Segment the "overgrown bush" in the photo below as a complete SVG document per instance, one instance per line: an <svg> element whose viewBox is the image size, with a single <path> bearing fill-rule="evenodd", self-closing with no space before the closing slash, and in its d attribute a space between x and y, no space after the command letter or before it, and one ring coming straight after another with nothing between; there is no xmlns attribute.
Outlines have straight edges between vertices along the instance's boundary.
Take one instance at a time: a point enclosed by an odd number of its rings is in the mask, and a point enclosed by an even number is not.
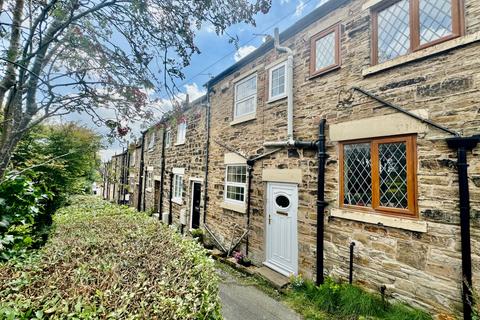
<svg viewBox="0 0 480 320"><path fill-rule="evenodd" d="M48 204L52 197L52 194L45 185L33 181L28 174L11 171L0 184L0 261L9 259L15 256L21 255L25 253L28 248L38 246L45 241L48 233L46 222L50 216L48 210Z"/></svg>
<svg viewBox="0 0 480 320"><path fill-rule="evenodd" d="M183 237L157 221L128 207L113 205L94 197L76 196L69 207L60 209L54 217L54 231L47 243L38 253L21 262L10 261L0 267L0 318L15 319L45 318L64 319L68 318L87 319L107 318L114 319L221 319L218 292L218 283L212 259L207 257L204 249L196 242Z"/></svg>
<svg viewBox="0 0 480 320"><path fill-rule="evenodd" d="M381 295L364 292L361 288L345 283L337 283L328 277L323 285L317 286L311 281L304 280L300 277L295 277L291 279L291 288L287 293L287 302L299 312L307 319L369 319L406 320L432 320L431 316L422 311L414 309L399 303L390 303L382 299Z"/></svg>

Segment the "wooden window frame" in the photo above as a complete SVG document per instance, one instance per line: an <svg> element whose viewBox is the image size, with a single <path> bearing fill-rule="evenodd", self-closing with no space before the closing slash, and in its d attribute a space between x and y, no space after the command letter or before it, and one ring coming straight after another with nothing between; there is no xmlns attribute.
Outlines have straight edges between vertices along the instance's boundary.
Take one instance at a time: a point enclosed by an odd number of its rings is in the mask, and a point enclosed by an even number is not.
<svg viewBox="0 0 480 320"><path fill-rule="evenodd" d="M247 195L247 180L245 183L235 182L229 182L228 179L228 168L231 167L245 167L246 169L245 173L246 181L248 178L247 169L247 165L245 164L227 164L225 168L225 175L224 196L224 201L228 203L237 204L245 204L246 199ZM227 195L227 186L240 187L244 189L244 200L242 201L237 200L228 198Z"/></svg>
<svg viewBox="0 0 480 320"><path fill-rule="evenodd" d="M185 120L177 125L177 130L176 145L180 145L185 144L186 140L187 124ZM181 127L183 127L183 130L181 130Z"/></svg>
<svg viewBox="0 0 480 320"><path fill-rule="evenodd" d="M172 133L171 129L167 129L165 133L165 148L167 148L171 147Z"/></svg>
<svg viewBox="0 0 480 320"><path fill-rule="evenodd" d="M416 174L417 176L417 168L416 135L400 135L402 136L384 137L355 140L343 141L339 143L339 207L342 208L358 210L389 215L414 218L418 218L417 183ZM406 142L407 174L407 199L408 209L393 208L380 206L380 189L379 185L380 181L379 170L379 151L378 146L384 143ZM344 146L350 144L357 144L360 143L370 143L372 191L372 202L371 206L357 206L344 203Z"/></svg>
<svg viewBox="0 0 480 320"><path fill-rule="evenodd" d="M310 42L310 78L315 77L333 70L339 68L341 65L341 25L338 23L318 33L311 37ZM335 63L329 66L316 70L316 41L332 33L336 34L335 35L335 51L334 49L335 57Z"/></svg>
<svg viewBox="0 0 480 320"><path fill-rule="evenodd" d="M420 44L420 0L409 0L409 28L410 33L409 37L410 43L409 49L406 55L435 45L464 35L465 26L464 17L464 9L463 0L451 0L452 6L452 33L448 35L425 44ZM372 29L371 52L371 65L378 65L378 13L402 0L388 0L371 9L371 25Z"/></svg>
<svg viewBox="0 0 480 320"><path fill-rule="evenodd" d="M184 187L183 178L184 178L182 174L174 174L173 177L172 181L173 185L172 190L172 201L179 202L181 202L183 197L183 185ZM177 179L179 179L179 184L177 184Z"/></svg>

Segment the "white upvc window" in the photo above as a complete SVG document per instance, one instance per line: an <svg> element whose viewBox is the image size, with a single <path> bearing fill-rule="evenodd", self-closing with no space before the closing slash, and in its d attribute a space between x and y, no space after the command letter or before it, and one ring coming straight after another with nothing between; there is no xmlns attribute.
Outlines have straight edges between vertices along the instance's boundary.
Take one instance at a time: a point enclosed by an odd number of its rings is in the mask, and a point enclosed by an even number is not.
<svg viewBox="0 0 480 320"><path fill-rule="evenodd" d="M187 123L185 122L181 122L183 123L178 124L177 129L177 139L176 144L184 144L185 142L186 135Z"/></svg>
<svg viewBox="0 0 480 320"><path fill-rule="evenodd" d="M148 150L152 150L154 148L155 142L155 132L154 130L150 136L148 147Z"/></svg>
<svg viewBox="0 0 480 320"><path fill-rule="evenodd" d="M244 204L245 200L246 189L247 175L247 165L226 165L225 190L225 201L228 202Z"/></svg>
<svg viewBox="0 0 480 320"><path fill-rule="evenodd" d="M273 67L269 71L269 101L270 101L282 98L286 96L287 81L286 68L286 61Z"/></svg>
<svg viewBox="0 0 480 320"><path fill-rule="evenodd" d="M253 73L253 75L241 80L235 84L235 96L234 115L234 119L237 118L248 115L256 113L257 95L257 75Z"/></svg>
<svg viewBox="0 0 480 320"><path fill-rule="evenodd" d="M174 174L172 184L173 182L172 201L179 203L183 202L182 201L183 187L183 175L179 174Z"/></svg>
<svg viewBox="0 0 480 320"><path fill-rule="evenodd" d="M153 171L149 170L147 172L147 188L149 189L153 188Z"/></svg>
<svg viewBox="0 0 480 320"><path fill-rule="evenodd" d="M167 129L166 133L165 134L165 147L168 148L171 146L171 129Z"/></svg>
<svg viewBox="0 0 480 320"><path fill-rule="evenodd" d="M136 156L136 150L132 150L134 151L130 154L130 166L133 166L131 167L135 166Z"/></svg>

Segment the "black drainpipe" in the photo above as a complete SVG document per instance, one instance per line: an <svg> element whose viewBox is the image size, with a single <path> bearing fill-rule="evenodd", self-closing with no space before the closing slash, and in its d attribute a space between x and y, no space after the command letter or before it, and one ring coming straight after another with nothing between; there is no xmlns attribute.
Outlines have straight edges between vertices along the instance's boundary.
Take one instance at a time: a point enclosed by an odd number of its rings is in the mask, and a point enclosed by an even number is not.
<svg viewBox="0 0 480 320"><path fill-rule="evenodd" d="M325 169L326 159L327 157L325 145L325 126L326 120L322 118L319 125L319 130L317 146L318 169L317 174L317 231L316 229L317 239L316 248L317 246L316 262L317 266L316 271L316 284L318 285L323 284L324 280L324 212L327 204L324 197Z"/></svg>
<svg viewBox="0 0 480 320"><path fill-rule="evenodd" d="M161 178L160 189L159 210L159 220L163 219L162 214L163 216L163 197L164 185L165 165L165 145L166 131L165 126L164 124L163 131L161 161Z"/></svg>
<svg viewBox="0 0 480 320"><path fill-rule="evenodd" d="M249 228L250 224L250 218L251 198L251 189L252 177L253 167L255 163L255 160L251 159L246 160L247 166L247 182L247 209L246 207L247 213L247 225ZM246 248L245 252L248 257L249 251L249 236L247 233L246 240Z"/></svg>
<svg viewBox="0 0 480 320"><path fill-rule="evenodd" d="M207 214L208 192L208 179L209 157L210 135L210 94L211 90L209 86L207 86L207 93L206 126L206 131L207 136L205 150L205 167L204 190L204 211L203 222L205 225L206 221Z"/></svg>
<svg viewBox="0 0 480 320"><path fill-rule="evenodd" d="M141 143L141 150L140 148L141 155L140 159L139 176L139 185L138 196L137 211L141 211L142 205L141 207L142 199L143 176L144 164L144 151L145 133L147 132L142 132Z"/></svg>
<svg viewBox="0 0 480 320"><path fill-rule="evenodd" d="M464 320L472 320L472 306L473 302L472 297L472 272L471 249L470 226L470 202L468 180L468 172L467 151L474 149L479 141L479 137L453 137L446 140L449 147L457 151L457 168L458 174L459 196L461 235L462 269L462 296Z"/></svg>
<svg viewBox="0 0 480 320"><path fill-rule="evenodd" d="M171 225L173 220L172 211L172 206L173 188L173 179L174 175L173 172L170 172L170 187L169 204L169 211L168 224Z"/></svg>

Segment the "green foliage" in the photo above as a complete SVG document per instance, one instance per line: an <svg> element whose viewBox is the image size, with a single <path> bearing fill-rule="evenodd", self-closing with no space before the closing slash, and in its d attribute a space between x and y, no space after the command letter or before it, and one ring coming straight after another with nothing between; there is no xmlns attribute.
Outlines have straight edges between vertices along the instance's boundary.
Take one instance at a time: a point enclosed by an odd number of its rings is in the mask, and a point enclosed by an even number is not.
<svg viewBox="0 0 480 320"><path fill-rule="evenodd" d="M154 219L125 206L114 205L92 196L75 196L70 206L60 209L54 217L54 232L42 250L23 261L10 261L0 267L0 319L41 319L45 318L66 319L221 319L218 292L218 282L213 261L196 242L183 237Z"/></svg>
<svg viewBox="0 0 480 320"><path fill-rule="evenodd" d="M377 319L400 320L429 320L433 318L424 312L399 303L391 303L384 301L380 295L366 292L360 288L346 283L336 283L331 279L327 278L324 284L317 286L310 281L295 277L292 281L291 289L287 291L286 296L287 302L299 312L307 319Z"/></svg>
<svg viewBox="0 0 480 320"><path fill-rule="evenodd" d="M0 261L9 259L15 256L24 254L27 249L38 247L47 240L49 227L52 221L51 215L66 202L68 195L87 192L98 176L97 169L99 165L97 154L100 147L100 138L91 131L75 124L36 127L20 143L18 148L11 161L11 170L0 183Z"/></svg>
<svg viewBox="0 0 480 320"><path fill-rule="evenodd" d="M42 183L36 183L26 175L22 175L11 171L0 185L0 260L8 260L14 256L24 254L26 250L43 242L46 237L46 232L44 224L40 222L45 220L47 203L51 200L52 194Z"/></svg>

